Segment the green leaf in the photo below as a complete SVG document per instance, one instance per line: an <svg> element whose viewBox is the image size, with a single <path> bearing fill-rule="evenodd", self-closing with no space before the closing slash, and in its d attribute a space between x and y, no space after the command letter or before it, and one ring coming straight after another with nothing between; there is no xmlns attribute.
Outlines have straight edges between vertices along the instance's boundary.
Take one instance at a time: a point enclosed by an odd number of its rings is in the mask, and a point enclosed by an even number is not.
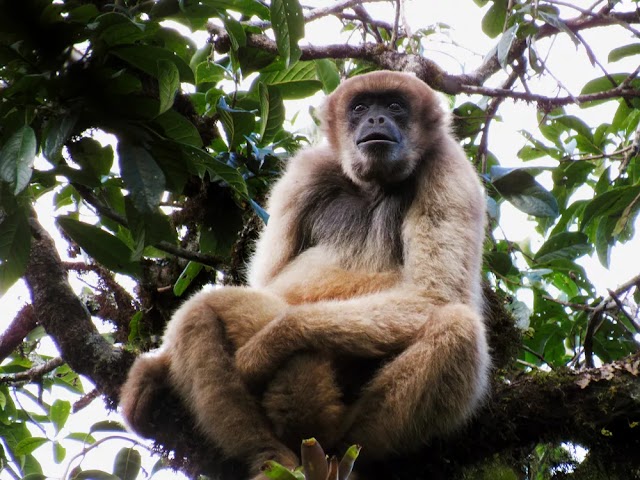
<svg viewBox="0 0 640 480"><path fill-rule="evenodd" d="M246 34L243 27L241 23L232 17L227 15L223 16L223 22L225 26L225 29L229 36L233 50L236 51L241 47L246 46Z"/></svg>
<svg viewBox="0 0 640 480"><path fill-rule="evenodd" d="M245 141L245 136L249 136L253 132L255 125L255 115L251 112L245 110L235 109L228 106L223 97L221 97L216 108L218 114L223 125L226 135L230 151L234 151L241 143Z"/></svg>
<svg viewBox="0 0 640 480"><path fill-rule="evenodd" d="M483 32L491 38L495 38L502 33L504 28L507 10L507 0L495 0L483 18L481 23Z"/></svg>
<svg viewBox="0 0 640 480"><path fill-rule="evenodd" d="M141 456L139 452L132 448L122 448L117 454L114 461L113 473L121 480L134 480L136 479L141 468Z"/></svg>
<svg viewBox="0 0 640 480"><path fill-rule="evenodd" d="M49 441L47 438L37 437L30 437L22 440L15 446L14 453L17 455L24 455L32 453L35 450Z"/></svg>
<svg viewBox="0 0 640 480"><path fill-rule="evenodd" d="M31 236L27 212L22 209L18 209L0 221L0 295L4 294L25 272L29 257L31 242Z"/></svg>
<svg viewBox="0 0 640 480"><path fill-rule="evenodd" d="M113 164L114 154L113 149L111 145L102 146L100 142L92 138L85 137L66 145L71 156L72 160L80 166L84 172L88 173L98 181L104 176L108 175Z"/></svg>
<svg viewBox="0 0 640 480"><path fill-rule="evenodd" d="M65 115L61 117L55 117L49 120L45 129L42 152L46 159L54 165L58 163L61 157L61 149L70 137L77 121L76 115Z"/></svg>
<svg viewBox="0 0 640 480"><path fill-rule="evenodd" d="M629 73L616 73L594 79L586 83L581 90L580 95L593 94L614 89L628 77ZM607 99L603 100L597 100L588 102L584 102L579 105L582 107L588 107L595 106L607 101Z"/></svg>
<svg viewBox="0 0 640 480"><path fill-rule="evenodd" d="M549 238L540 248L534 257L535 261L540 264L548 263L558 259L567 259L572 260L581 256L589 252L591 248L588 238L583 232L563 232Z"/></svg>
<svg viewBox="0 0 640 480"><path fill-rule="evenodd" d="M206 173L213 177L217 177L227 183L230 187L244 198L249 198L247 186L243 177L237 170L209 154L204 150L187 145L181 145L181 153L185 156L187 161L193 164L202 177Z"/></svg>
<svg viewBox="0 0 640 480"><path fill-rule="evenodd" d="M603 217L597 224L594 243L595 245L597 255L600 262L605 268L609 268L610 264L610 256L612 247L613 237L612 232L617 221L616 217Z"/></svg>
<svg viewBox="0 0 640 480"><path fill-rule="evenodd" d="M173 104L175 96L180 86L180 81L178 68L174 62L164 59L160 59L157 64L158 72L159 97L160 105L159 114L163 113L171 108Z"/></svg>
<svg viewBox="0 0 640 480"><path fill-rule="evenodd" d="M139 260L146 246L153 245L163 241L173 244L177 244L177 234L175 230L171 225L169 218L158 209L152 212L139 212L134 206L130 196L125 197L125 209L129 229L135 243L132 259Z"/></svg>
<svg viewBox="0 0 640 480"><path fill-rule="evenodd" d="M513 266L512 260L510 255L506 253L494 251L495 252L487 252L484 256L485 261L491 270L503 276L508 275L511 270Z"/></svg>
<svg viewBox="0 0 640 480"><path fill-rule="evenodd" d="M101 264L110 269L120 273L131 275L139 275L139 265L130 261L132 252L129 248L123 241L98 227L81 222L70 217L58 217L57 222L67 235L94 259Z"/></svg>
<svg viewBox="0 0 640 480"><path fill-rule="evenodd" d="M539 17L544 21L554 27L558 30L567 34L577 48L580 44L580 41L576 35L573 32L559 16L554 13L547 12L540 10L538 13Z"/></svg>
<svg viewBox="0 0 640 480"><path fill-rule="evenodd" d="M30 126L25 125L12 134L0 150L0 178L13 186L13 192L15 196L27 187L32 175L32 167L35 157L37 146L36 138L34 130Z"/></svg>
<svg viewBox="0 0 640 480"><path fill-rule="evenodd" d="M145 45L130 46L118 47L110 50L110 53L120 58L133 66L154 77L158 77L158 63L161 59L173 62L177 68L179 73L180 81L194 84L195 81L193 72L187 63L174 52L170 50L158 47Z"/></svg>
<svg viewBox="0 0 640 480"><path fill-rule="evenodd" d="M582 231L596 218L605 216L620 215L627 207L640 193L640 185L632 186L618 187L602 193L596 196L585 208L580 227Z"/></svg>
<svg viewBox="0 0 640 480"><path fill-rule="evenodd" d="M553 195L535 180L531 174L522 169L507 169L499 167L492 167L491 172L492 184L503 197L521 211L536 217L556 217L559 213L558 203Z"/></svg>
<svg viewBox="0 0 640 480"><path fill-rule="evenodd" d="M87 444L90 445L95 443L96 439L91 435L87 433L81 432L73 432L64 437L67 439L82 442L83 444Z"/></svg>
<svg viewBox="0 0 640 480"><path fill-rule="evenodd" d="M260 123L258 132L261 137L261 144L265 145L270 143L281 129L285 119L285 107L281 96L278 90L272 87L270 88L262 83L259 84L260 104Z"/></svg>
<svg viewBox="0 0 640 480"><path fill-rule="evenodd" d="M160 126L165 136L178 142L201 147L202 145L202 140L196 127L184 116L173 110L169 110L153 119L153 122Z"/></svg>
<svg viewBox="0 0 640 480"><path fill-rule="evenodd" d="M89 433L102 432L126 432L127 430L123 424L119 422L111 420L104 420L106 421L95 422L90 428Z"/></svg>
<svg viewBox="0 0 640 480"><path fill-rule="evenodd" d="M508 62L508 58L511 47L516 39L519 25L515 24L503 33L497 47L497 58L500 65L503 69L506 69Z"/></svg>
<svg viewBox="0 0 640 480"><path fill-rule="evenodd" d="M640 43L635 43L612 49L608 56L608 62L611 63L618 61L629 56L636 55L640 54Z"/></svg>
<svg viewBox="0 0 640 480"><path fill-rule="evenodd" d="M325 94L329 94L336 89L340 82L340 77L338 69L334 61L327 59L320 59L314 61L316 68L316 74L318 78L322 83L323 87L322 87Z"/></svg>
<svg viewBox="0 0 640 480"><path fill-rule="evenodd" d="M222 66L212 62L204 61L196 66L195 72L196 84L209 83L217 83L226 78L228 74L227 70Z"/></svg>
<svg viewBox="0 0 640 480"><path fill-rule="evenodd" d="M262 71L258 80L269 86L273 86L279 89L280 93L284 100L305 98L320 90L324 85L317 79L315 62L310 62L297 62L288 69L268 70Z"/></svg>
<svg viewBox="0 0 640 480"><path fill-rule="evenodd" d="M49 417L53 424L57 434L64 426L69 416L71 410L71 406L70 402L62 400L56 399L52 405L49 412Z"/></svg>
<svg viewBox="0 0 640 480"><path fill-rule="evenodd" d="M76 475L72 477L72 480L122 480L116 475L110 474L106 472L99 470L86 470L77 473Z"/></svg>
<svg viewBox="0 0 640 480"><path fill-rule="evenodd" d="M119 161L122 178L130 192L135 208L141 212L153 212L158 207L162 194L165 189L165 175L147 148L139 144L131 142L122 138L118 143L117 149L119 157Z"/></svg>
<svg viewBox="0 0 640 480"><path fill-rule="evenodd" d="M54 463L59 464L63 462L66 456L66 448L59 442L54 440L53 445L53 453Z"/></svg>
<svg viewBox="0 0 640 480"><path fill-rule="evenodd" d="M175 283L173 288L173 292L176 297L180 297L203 268L202 264L192 261L190 261L184 269Z"/></svg>
<svg viewBox="0 0 640 480"><path fill-rule="evenodd" d="M301 52L297 42L304 37L304 18L301 6L297 0L272 0L270 4L271 24L276 40L279 55L282 57L285 67L288 67L296 62L300 58Z"/></svg>

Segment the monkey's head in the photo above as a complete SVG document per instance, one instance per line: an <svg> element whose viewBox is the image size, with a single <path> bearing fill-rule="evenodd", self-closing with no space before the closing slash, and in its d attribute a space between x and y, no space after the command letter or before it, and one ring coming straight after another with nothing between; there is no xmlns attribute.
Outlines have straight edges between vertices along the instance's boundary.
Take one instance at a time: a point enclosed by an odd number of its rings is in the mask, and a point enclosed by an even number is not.
<svg viewBox="0 0 640 480"><path fill-rule="evenodd" d="M429 149L438 143L447 129L445 115L433 90L422 81L410 74L387 71L379 71L347 79L327 98L320 114L323 130L334 151L338 152L343 170L357 184L393 184L403 181L412 174Z"/></svg>

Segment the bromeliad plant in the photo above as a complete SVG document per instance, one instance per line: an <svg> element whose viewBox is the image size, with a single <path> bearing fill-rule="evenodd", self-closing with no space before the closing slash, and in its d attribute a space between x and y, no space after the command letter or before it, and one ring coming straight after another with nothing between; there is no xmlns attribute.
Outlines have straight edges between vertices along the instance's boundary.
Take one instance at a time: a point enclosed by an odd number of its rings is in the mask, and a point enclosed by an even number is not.
<svg viewBox="0 0 640 480"><path fill-rule="evenodd" d="M302 440L301 451L302 466L297 469L292 471L274 461L270 461L266 462L263 468L263 473L269 478L273 480L347 480L352 472L354 463L358 456L361 448L359 445L353 445L349 447L339 462L336 456L328 457L319 442L314 438Z"/></svg>

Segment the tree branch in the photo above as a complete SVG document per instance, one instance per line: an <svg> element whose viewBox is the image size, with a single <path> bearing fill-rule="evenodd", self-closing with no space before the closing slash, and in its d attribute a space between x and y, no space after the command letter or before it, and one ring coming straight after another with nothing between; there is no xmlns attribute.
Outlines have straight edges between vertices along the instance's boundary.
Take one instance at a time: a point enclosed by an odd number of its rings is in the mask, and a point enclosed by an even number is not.
<svg viewBox="0 0 640 480"><path fill-rule="evenodd" d="M0 337L0 362L8 356L21 344L23 340L37 325L37 319L34 313L31 305L25 305L18 313Z"/></svg>
<svg viewBox="0 0 640 480"><path fill-rule="evenodd" d="M640 96L640 91L632 89L618 87L605 92L575 97L571 96L554 98L522 92L514 92L507 90L481 87L488 79L502 68L495 54L487 57L483 63L471 73L456 75L450 74L432 60L417 55L396 52L381 44L365 43L358 45L341 44L322 46L301 46L301 60L311 60L327 58L342 59L353 58L369 61L384 69L411 72L436 90L453 95L461 93L486 95L492 97L506 97L556 106L566 105L573 102L576 97L582 102L617 97L629 98ZM564 22L573 33L588 29L624 23L640 23L640 13L634 12L612 12L590 16L582 15ZM275 42L264 34L247 34L247 46L260 49L275 55L278 51ZM228 51L230 41L224 27L210 23L207 28L210 33L217 38L214 42L219 51ZM507 58L512 59L521 57L527 48L527 38L514 41ZM556 27L546 24L541 27L534 38L541 39L560 33ZM350 3L341 1L341 5Z"/></svg>
<svg viewBox="0 0 640 480"><path fill-rule="evenodd" d="M117 399L120 386L133 360L133 355L119 348L115 348L100 335L85 307L75 294L68 282L67 274L56 249L53 240L33 216L30 221L33 237L29 260L25 276L26 282L31 294L33 309L38 320L55 342L61 355L75 372L88 376L112 400Z"/></svg>

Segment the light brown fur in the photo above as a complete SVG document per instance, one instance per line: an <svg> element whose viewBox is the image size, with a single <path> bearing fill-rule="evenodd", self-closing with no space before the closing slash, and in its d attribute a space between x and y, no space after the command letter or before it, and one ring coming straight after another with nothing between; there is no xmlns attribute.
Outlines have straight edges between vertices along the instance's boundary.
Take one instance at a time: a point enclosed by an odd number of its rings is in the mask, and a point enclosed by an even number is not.
<svg viewBox="0 0 640 480"><path fill-rule="evenodd" d="M263 479L258 468L269 457L294 468L299 461L293 450L303 437L316 436L327 450L356 442L363 446L361 463L415 450L433 436L447 434L468 419L486 393L489 360L481 302L480 269L485 220L484 196L476 174L448 129L447 118L430 88L411 75L378 71L346 81L326 101L321 120L330 144L307 149L289 161L286 172L273 189L269 202L270 222L259 239L250 270L250 288L223 288L203 291L184 303L168 326L160 353L138 358L122 391L121 405L125 416L135 431L150 435L145 408L164 371L168 373L168 382L189 407L202 433L228 457L246 460L252 476ZM346 117L349 102L361 92L400 92L410 101L410 121L400 167L406 186L392 193L359 177L358 165L369 161L354 144ZM355 402L346 401L336 372L342 359L378 360L382 365L358 393ZM260 394L253 393L255 386L263 387Z"/></svg>

